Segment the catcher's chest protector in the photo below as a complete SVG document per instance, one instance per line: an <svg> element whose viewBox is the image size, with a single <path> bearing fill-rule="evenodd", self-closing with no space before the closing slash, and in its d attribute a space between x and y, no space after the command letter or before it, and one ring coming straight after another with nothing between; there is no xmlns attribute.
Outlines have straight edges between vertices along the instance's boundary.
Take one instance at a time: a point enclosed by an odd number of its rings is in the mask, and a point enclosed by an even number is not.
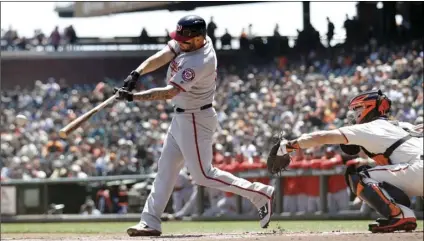
<svg viewBox="0 0 424 241"><path fill-rule="evenodd" d="M407 141L411 138L414 137L419 138L423 138L423 134L421 133L414 132L408 129L403 129L408 132L408 135L400 139L394 143L389 147L388 147L384 153L375 154L370 152L364 147L361 146L361 148L368 156L374 160L377 165L391 165L392 163L390 159L391 154L395 151L394 150ZM394 125L398 126L397 122L389 122Z"/></svg>

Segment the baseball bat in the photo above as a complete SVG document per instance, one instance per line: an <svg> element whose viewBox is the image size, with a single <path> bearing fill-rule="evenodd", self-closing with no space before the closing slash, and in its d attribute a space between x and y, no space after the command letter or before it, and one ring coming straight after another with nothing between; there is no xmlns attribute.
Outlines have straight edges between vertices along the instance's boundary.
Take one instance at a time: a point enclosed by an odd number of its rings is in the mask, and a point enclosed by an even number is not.
<svg viewBox="0 0 424 241"><path fill-rule="evenodd" d="M95 107L89 111L85 113L64 127L59 131L59 136L62 138L67 138L70 133L71 133L79 127L96 113L112 102L116 99L117 95L115 94Z"/></svg>

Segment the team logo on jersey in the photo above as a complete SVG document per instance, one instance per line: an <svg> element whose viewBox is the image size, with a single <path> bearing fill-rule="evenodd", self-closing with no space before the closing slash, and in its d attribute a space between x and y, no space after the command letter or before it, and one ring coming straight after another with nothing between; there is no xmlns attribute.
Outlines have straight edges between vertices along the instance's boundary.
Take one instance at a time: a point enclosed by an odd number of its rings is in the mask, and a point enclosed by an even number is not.
<svg viewBox="0 0 424 241"><path fill-rule="evenodd" d="M195 77L195 73L193 69L189 68L185 69L182 73L182 76L183 80L188 82L193 80Z"/></svg>
<svg viewBox="0 0 424 241"><path fill-rule="evenodd" d="M176 62L174 59L170 64L171 73L171 77L173 77L176 73L182 69L182 67L181 67L179 62Z"/></svg>

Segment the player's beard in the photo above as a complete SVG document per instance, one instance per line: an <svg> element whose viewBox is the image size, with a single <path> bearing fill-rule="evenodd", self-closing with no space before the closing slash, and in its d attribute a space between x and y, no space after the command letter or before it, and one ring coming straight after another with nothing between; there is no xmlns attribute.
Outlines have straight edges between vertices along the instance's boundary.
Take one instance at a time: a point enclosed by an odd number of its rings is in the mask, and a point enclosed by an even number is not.
<svg viewBox="0 0 424 241"><path fill-rule="evenodd" d="M188 44L180 44L180 49L184 52L190 52L195 50L196 46L195 47L195 42L191 42Z"/></svg>

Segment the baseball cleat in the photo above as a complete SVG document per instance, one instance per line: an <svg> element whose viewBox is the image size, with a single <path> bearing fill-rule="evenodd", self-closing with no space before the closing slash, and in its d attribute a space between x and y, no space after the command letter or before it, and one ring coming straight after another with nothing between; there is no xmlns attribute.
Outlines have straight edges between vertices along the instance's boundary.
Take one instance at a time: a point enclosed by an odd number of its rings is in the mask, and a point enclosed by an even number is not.
<svg viewBox="0 0 424 241"><path fill-rule="evenodd" d="M373 233L390 233L396 231L407 231L407 232L415 230L417 226L416 222L416 218L404 218L400 219L398 218L394 218L389 220L387 219L380 219L376 220L376 223L369 224L369 230Z"/></svg>
<svg viewBox="0 0 424 241"><path fill-rule="evenodd" d="M146 225L142 224L137 224L127 229L127 233L130 237L143 236L160 236L161 234L161 232L157 230L151 228Z"/></svg>
<svg viewBox="0 0 424 241"><path fill-rule="evenodd" d="M271 197L264 206L263 206L259 209L259 213L260 221L261 228L267 228L269 224L272 214L274 196L275 194L275 190L273 190Z"/></svg>

